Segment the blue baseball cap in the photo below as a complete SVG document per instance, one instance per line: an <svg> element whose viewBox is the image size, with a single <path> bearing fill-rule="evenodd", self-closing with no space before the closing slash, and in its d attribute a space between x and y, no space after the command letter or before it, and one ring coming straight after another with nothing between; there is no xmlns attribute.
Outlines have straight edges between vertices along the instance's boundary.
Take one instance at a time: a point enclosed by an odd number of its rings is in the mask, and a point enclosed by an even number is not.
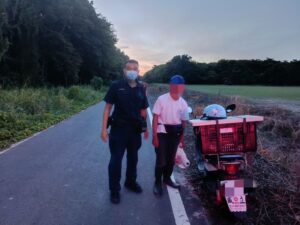
<svg viewBox="0 0 300 225"><path fill-rule="evenodd" d="M179 84L177 85L181 84L185 84L185 82L184 78L180 75L175 75L173 76L172 76L170 80L170 84Z"/></svg>

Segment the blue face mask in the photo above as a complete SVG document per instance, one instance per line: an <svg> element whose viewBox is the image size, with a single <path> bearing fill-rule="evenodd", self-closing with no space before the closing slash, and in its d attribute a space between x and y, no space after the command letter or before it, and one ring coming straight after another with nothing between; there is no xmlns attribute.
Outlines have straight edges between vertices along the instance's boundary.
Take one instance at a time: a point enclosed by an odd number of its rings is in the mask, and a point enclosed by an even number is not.
<svg viewBox="0 0 300 225"><path fill-rule="evenodd" d="M130 80L136 80L136 79L138 76L138 72L134 70L131 70L126 72L126 77Z"/></svg>

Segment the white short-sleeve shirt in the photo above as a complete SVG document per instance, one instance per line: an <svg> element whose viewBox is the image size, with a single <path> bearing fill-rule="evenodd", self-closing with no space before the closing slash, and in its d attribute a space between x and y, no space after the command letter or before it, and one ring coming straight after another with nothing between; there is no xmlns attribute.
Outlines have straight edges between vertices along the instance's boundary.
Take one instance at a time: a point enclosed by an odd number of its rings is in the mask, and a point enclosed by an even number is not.
<svg viewBox="0 0 300 225"><path fill-rule="evenodd" d="M163 124L173 124L173 125L182 123L182 120L188 120L187 116L188 106L185 100L181 97L177 100L175 100L171 97L170 93L166 93L158 97L158 98L155 103L152 111L154 115L155 114L158 115L158 123L159 123L157 131L159 133L166 133L165 129Z"/></svg>

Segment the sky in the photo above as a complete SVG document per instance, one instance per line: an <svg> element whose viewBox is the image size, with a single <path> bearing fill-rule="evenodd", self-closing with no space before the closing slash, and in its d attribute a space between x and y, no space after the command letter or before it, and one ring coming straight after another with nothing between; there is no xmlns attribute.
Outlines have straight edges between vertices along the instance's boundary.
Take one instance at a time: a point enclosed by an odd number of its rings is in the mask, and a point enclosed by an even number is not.
<svg viewBox="0 0 300 225"><path fill-rule="evenodd" d="M300 59L300 0L182 0L93 0L97 12L102 14L111 23L118 39L117 46L130 57L139 61L142 74L156 65L163 64L170 60L176 55L188 54L197 62L215 62L221 59L261 59L272 58L278 60L287 60Z"/></svg>

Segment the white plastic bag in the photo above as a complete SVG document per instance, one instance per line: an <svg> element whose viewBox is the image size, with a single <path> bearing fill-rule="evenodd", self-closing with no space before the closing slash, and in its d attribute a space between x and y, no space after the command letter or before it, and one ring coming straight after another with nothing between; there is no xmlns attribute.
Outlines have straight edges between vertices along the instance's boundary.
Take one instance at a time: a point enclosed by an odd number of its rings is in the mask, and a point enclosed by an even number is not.
<svg viewBox="0 0 300 225"><path fill-rule="evenodd" d="M180 168L182 169L186 169L188 166L189 168L190 162L187 157L182 147L179 145L177 149L175 160L176 165Z"/></svg>

